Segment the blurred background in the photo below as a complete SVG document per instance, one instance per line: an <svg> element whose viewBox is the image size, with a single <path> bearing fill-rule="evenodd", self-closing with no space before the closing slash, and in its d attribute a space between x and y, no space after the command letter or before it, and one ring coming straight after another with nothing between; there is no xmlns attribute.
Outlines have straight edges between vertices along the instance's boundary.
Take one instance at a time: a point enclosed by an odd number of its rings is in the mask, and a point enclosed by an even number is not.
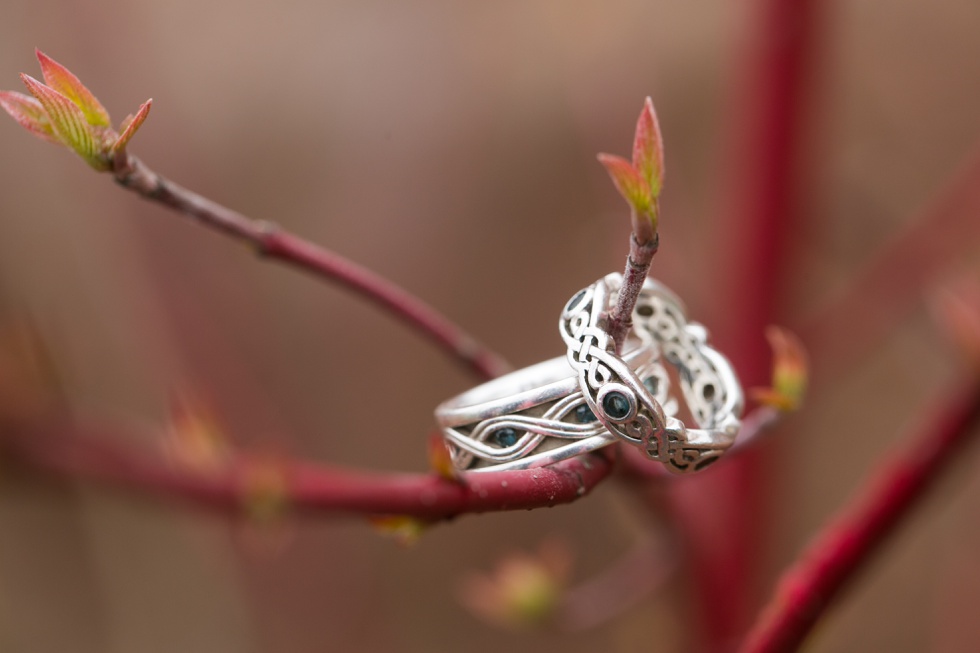
<svg viewBox="0 0 980 653"><path fill-rule="evenodd" d="M118 121L153 96L153 112L130 148L159 173L256 218L270 220L396 280L456 320L519 367L560 354L556 313L573 292L623 264L628 234L627 211L594 156L601 150L628 155L634 122L646 94L656 102L668 154L661 251L651 272L687 299L691 313L724 339L715 257L726 248L718 227L734 162L732 121L757 4L702 0L571 2L122 1L7 0L0 11L0 87L21 90L17 72L36 74L35 45L76 72ZM0 120L0 308L6 315L30 315L53 353L73 415L164 431L172 392L187 389L207 398L238 444L331 462L387 470L424 470L434 405L475 383L424 340L345 291L255 258L250 251L125 192L63 150L44 145L6 118ZM506 632L475 619L458 602L459 579L470 569L489 569L500 556L559 537L574 556L573 582L583 581L615 561L651 530L650 518L612 481L585 500L553 510L466 517L431 530L413 548L400 548L356 518L296 519L266 529L84 485L54 484L7 466L0 475L0 649L7 651L596 651L683 650L693 624L682 603L690 580L681 576L607 624L582 633ZM780 303L787 325L803 325L847 286L877 247L901 230L960 167L980 137L980 4L969 0L860 0L822 5L807 96L804 177ZM766 443L781 466L772 483L759 595L954 373L955 361L921 298L877 342L826 372L806 407ZM818 630L811 651L965 651L980 648L973 608L980 599L980 473L972 456L935 491ZM947 265L950 277L977 268L978 243L964 241Z"/></svg>

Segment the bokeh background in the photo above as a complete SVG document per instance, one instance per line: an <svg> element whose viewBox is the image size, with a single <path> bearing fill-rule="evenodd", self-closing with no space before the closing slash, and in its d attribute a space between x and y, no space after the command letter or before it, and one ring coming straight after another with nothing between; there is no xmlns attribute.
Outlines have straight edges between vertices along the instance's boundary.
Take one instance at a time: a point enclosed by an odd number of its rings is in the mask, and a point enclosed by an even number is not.
<svg viewBox="0 0 980 653"><path fill-rule="evenodd" d="M652 272L682 295L717 334L719 229L734 163L732 121L757 4L703 0L571 2L122 1L7 0L0 9L0 88L19 88L18 71L36 74L35 45L77 72L118 120L151 96L155 108L131 149L160 173L254 217L271 220L387 275L443 310L520 367L562 353L554 331L557 312L573 291L623 264L627 236L626 210L593 155L600 150L628 154L633 123L646 94L656 101L668 151L661 252ZM120 190L65 152L38 142L5 117L0 123L0 299L6 315L29 313L54 352L73 414L164 431L174 389L190 389L209 398L237 443L320 460L390 470L423 470L434 405L473 381L420 338L346 292L257 259L247 250ZM7 467L0 476L0 650L17 652L294 651L682 651L692 624L682 602L689 579L675 576L664 588L602 627L578 634L504 632L474 619L456 600L460 576L549 537L564 539L575 558L575 582L597 573L657 528L616 483L607 482L586 500L554 510L470 517L430 530L414 548L401 549L357 519L289 520L270 530L82 485L53 484ZM957 169L980 136L980 5L970 0L860 0L823 4L807 98L805 173L781 301L788 325L803 324L842 291L875 249L904 227ZM953 374L955 359L920 299L911 313L875 343L829 371L807 406L767 444L781 468L774 472L760 587L764 588ZM980 599L979 467L972 455L935 491L821 627L811 651L968 651L980 646L973 608ZM948 263L951 276L977 259L977 244L965 241Z"/></svg>

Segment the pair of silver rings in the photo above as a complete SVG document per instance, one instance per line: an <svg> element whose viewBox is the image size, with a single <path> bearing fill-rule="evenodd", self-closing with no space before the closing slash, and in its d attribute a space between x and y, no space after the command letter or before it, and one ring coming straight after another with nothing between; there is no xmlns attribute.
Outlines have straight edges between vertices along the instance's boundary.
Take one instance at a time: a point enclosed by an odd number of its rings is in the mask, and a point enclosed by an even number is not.
<svg viewBox="0 0 980 653"><path fill-rule="evenodd" d="M558 328L566 346L566 355L521 369L474 388L437 406L435 414L456 468L470 472L516 470L544 466L621 441L636 447L674 473L688 473L700 470L717 460L733 443L738 432L744 402L742 388L728 360L707 343L708 333L702 325L687 320L683 304L672 292L656 281L647 278L634 309L633 327L620 355L604 327L607 312L614 306L623 276L614 272L575 294L562 311ZM697 426L688 429L681 416Z"/></svg>

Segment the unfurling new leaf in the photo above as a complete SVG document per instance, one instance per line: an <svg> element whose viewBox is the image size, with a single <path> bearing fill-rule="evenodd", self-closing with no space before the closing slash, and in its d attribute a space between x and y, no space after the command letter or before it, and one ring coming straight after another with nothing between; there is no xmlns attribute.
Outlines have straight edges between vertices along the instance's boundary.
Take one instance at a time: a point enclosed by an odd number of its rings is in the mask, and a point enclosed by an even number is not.
<svg viewBox="0 0 980 653"><path fill-rule="evenodd" d="M89 90L80 81L73 73L36 48L35 53L41 67L44 80L47 86L66 97L82 111L88 123L94 126L111 127L111 122L108 112Z"/></svg>
<svg viewBox="0 0 980 653"><path fill-rule="evenodd" d="M68 147L97 170L106 171L112 168L113 159L121 154L148 114L152 101L144 103L135 116L127 119L121 127L122 135L113 130L108 112L92 93L69 70L37 49L36 54L41 67L44 83L24 73L20 76L32 96L10 91L0 91L0 104L16 121L38 137Z"/></svg>
<svg viewBox="0 0 980 653"><path fill-rule="evenodd" d="M636 214L650 220L653 232L656 232L659 214L658 207L658 200L662 187L664 168L662 136L652 101L648 96L638 119L634 137L632 163L617 155L599 154L597 158L606 169L619 192L630 205Z"/></svg>
<svg viewBox="0 0 980 653"><path fill-rule="evenodd" d="M50 142L57 143L61 142L55 134L45 111L41 104L33 97L12 91L0 91L0 105L21 125L39 137Z"/></svg>
<svg viewBox="0 0 980 653"><path fill-rule="evenodd" d="M651 197L658 198L662 185L664 168L662 136L655 110L651 98L647 97L644 103L644 107L638 119L635 131L632 162L635 169L649 186Z"/></svg>
<svg viewBox="0 0 980 653"><path fill-rule="evenodd" d="M771 388L755 388L750 391L752 398L760 404L771 406L782 412L791 412L797 410L802 403L806 390L808 378L808 360L805 349L799 339L788 330L775 326L770 326L765 332L773 351L773 374Z"/></svg>

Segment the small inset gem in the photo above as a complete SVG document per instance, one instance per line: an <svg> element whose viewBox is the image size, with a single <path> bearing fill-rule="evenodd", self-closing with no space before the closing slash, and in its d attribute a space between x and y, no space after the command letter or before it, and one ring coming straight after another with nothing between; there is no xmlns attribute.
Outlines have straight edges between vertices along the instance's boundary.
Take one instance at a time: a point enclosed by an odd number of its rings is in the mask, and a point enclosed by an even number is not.
<svg viewBox="0 0 980 653"><path fill-rule="evenodd" d="M571 312L574 307L582 300L586 293L586 290L580 290L567 304L565 310L567 312Z"/></svg>
<svg viewBox="0 0 980 653"><path fill-rule="evenodd" d="M630 403L626 397L620 392L613 391L606 394L603 400L603 408L606 414L615 419L621 419L627 416L630 411Z"/></svg>
<svg viewBox="0 0 980 653"><path fill-rule="evenodd" d="M643 380L643 384L652 395L656 395L658 389L659 381L657 377L651 376Z"/></svg>
<svg viewBox="0 0 980 653"><path fill-rule="evenodd" d="M577 422L584 424L596 421L598 419L587 404L583 404L574 409L574 416Z"/></svg>
<svg viewBox="0 0 980 653"><path fill-rule="evenodd" d="M514 428L505 427L494 432L493 437L494 441L501 447L505 448L510 447L517 443L518 439L518 433Z"/></svg>

